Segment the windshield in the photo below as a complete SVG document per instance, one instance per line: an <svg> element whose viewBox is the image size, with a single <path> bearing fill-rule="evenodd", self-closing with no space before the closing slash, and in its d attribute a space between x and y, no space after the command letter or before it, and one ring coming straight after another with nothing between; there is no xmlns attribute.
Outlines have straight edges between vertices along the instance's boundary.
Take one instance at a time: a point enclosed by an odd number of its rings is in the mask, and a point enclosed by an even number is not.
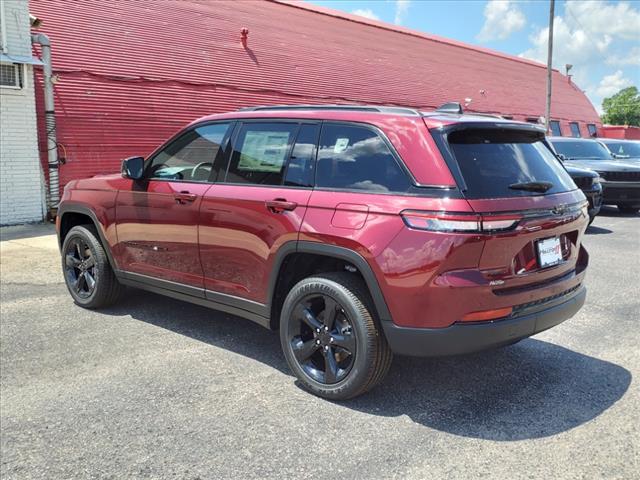
<svg viewBox="0 0 640 480"><path fill-rule="evenodd" d="M590 160L611 160L612 156L608 150L598 142L584 140L586 141L550 141L558 154L562 154L567 160L577 160L581 159Z"/></svg>
<svg viewBox="0 0 640 480"><path fill-rule="evenodd" d="M640 142L637 143L633 142L608 142L604 142L611 152L619 157L640 157Z"/></svg>
<svg viewBox="0 0 640 480"><path fill-rule="evenodd" d="M466 184L465 197L470 198L497 198L553 194L576 189L569 175L547 146L542 142L543 138L540 133L536 132L494 128L478 128L451 132L446 138Z"/></svg>

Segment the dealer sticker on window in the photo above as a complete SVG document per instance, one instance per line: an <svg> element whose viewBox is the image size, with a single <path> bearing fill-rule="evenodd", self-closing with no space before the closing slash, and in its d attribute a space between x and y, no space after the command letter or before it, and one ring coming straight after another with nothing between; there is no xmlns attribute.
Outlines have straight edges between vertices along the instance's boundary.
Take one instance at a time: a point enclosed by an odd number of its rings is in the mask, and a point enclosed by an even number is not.
<svg viewBox="0 0 640 480"><path fill-rule="evenodd" d="M557 236L552 238L545 239L537 242L537 246L539 263L540 268L543 268L556 265L562 261L562 254L560 240Z"/></svg>
<svg viewBox="0 0 640 480"><path fill-rule="evenodd" d="M345 152L347 148L349 143L349 138L338 138L334 147L334 153L340 153Z"/></svg>

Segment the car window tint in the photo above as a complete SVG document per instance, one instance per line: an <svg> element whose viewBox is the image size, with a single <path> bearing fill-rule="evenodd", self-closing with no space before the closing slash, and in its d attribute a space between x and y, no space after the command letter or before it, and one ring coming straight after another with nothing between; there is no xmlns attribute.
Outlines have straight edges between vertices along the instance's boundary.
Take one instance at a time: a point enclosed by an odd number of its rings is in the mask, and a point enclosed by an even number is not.
<svg viewBox="0 0 640 480"><path fill-rule="evenodd" d="M562 136L561 126L559 121L553 121L553 119L550 123L551 131L554 136Z"/></svg>
<svg viewBox="0 0 640 480"><path fill-rule="evenodd" d="M595 140L583 140L564 140L550 141L558 154L562 154L568 160L582 159L595 160L611 160L611 154L605 147Z"/></svg>
<svg viewBox="0 0 640 480"><path fill-rule="evenodd" d="M571 132L573 137L579 138L582 136L581 135L578 123L574 122L571 122L570 125Z"/></svg>
<svg viewBox="0 0 640 480"><path fill-rule="evenodd" d="M316 124L302 124L299 129L286 171L285 185L292 186L308 187L313 185L313 176L316 147L320 126Z"/></svg>
<svg viewBox="0 0 640 480"><path fill-rule="evenodd" d="M575 188L570 177L559 161L542 141L542 137L538 132L521 131L508 131L500 129L466 129L448 134L448 142L459 166L466 185L465 196L472 199L489 198L501 198L536 195L528 190L517 188L517 184L523 184L533 182L548 182L553 185L544 194L551 194L568 191Z"/></svg>
<svg viewBox="0 0 640 480"><path fill-rule="evenodd" d="M640 158L640 142L613 142L607 141L605 143L609 150L613 153L621 157L629 157Z"/></svg>
<svg viewBox="0 0 640 480"><path fill-rule="evenodd" d="M225 181L229 183L243 183L267 185L281 185L283 181L283 175L289 150L298 129L298 123L247 123L242 125L235 140L230 162Z"/></svg>
<svg viewBox="0 0 640 480"><path fill-rule="evenodd" d="M352 125L325 123L322 128L316 175L316 187L361 190L375 192L406 192L410 187L409 179L395 159L388 146L378 134L369 128Z"/></svg>
<svg viewBox="0 0 640 480"><path fill-rule="evenodd" d="M196 128L187 132L169 144L160 152L154 156L147 168L147 178L169 180L178 180L198 182L205 182L209 179L216 157L221 152L220 147L230 124L223 124L212 124Z"/></svg>

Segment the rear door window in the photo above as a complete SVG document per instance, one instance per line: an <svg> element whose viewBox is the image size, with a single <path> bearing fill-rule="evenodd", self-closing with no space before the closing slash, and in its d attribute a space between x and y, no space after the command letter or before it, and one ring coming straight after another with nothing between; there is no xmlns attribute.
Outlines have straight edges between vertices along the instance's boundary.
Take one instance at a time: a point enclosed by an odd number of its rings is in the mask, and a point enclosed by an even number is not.
<svg viewBox="0 0 640 480"><path fill-rule="evenodd" d="M406 192L410 187L411 183L384 140L373 130L364 126L333 123L327 123L323 124L319 145L316 178L316 186L322 188L356 190L381 193L390 192Z"/></svg>
<svg viewBox="0 0 640 480"><path fill-rule="evenodd" d="M234 141L233 149L225 181L231 183L267 185L281 185L283 181L287 158L299 127L298 123L258 122L243 123Z"/></svg>
<svg viewBox="0 0 640 480"><path fill-rule="evenodd" d="M570 177L559 161L542 141L542 135L537 132L493 128L491 129L467 129L448 133L447 140L466 186L465 197L475 199L527 196L558 193L576 189ZM548 184L545 191L536 191L532 189L542 182Z"/></svg>

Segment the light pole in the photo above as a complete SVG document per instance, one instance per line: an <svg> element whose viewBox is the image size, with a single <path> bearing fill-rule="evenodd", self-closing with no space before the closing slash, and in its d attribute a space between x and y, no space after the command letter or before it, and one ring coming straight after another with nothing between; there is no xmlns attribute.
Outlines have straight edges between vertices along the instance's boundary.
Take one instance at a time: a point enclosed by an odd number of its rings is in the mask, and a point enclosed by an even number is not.
<svg viewBox="0 0 640 480"><path fill-rule="evenodd" d="M554 11L555 4L555 0L550 0L549 26L548 47L547 70L546 106L545 117L545 125L547 133L549 133L550 125L551 106L552 86L552 64L553 42Z"/></svg>

